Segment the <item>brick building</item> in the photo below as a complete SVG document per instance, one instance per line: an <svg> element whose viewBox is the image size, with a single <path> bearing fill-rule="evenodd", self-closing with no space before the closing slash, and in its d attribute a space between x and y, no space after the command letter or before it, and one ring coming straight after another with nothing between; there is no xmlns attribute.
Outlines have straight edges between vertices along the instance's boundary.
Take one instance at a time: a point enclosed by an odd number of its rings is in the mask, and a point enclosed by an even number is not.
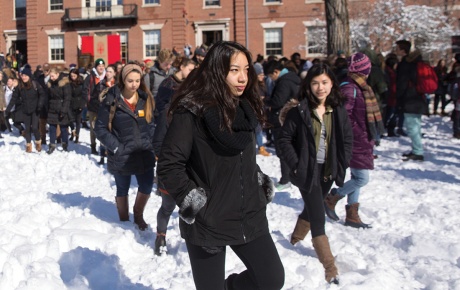
<svg viewBox="0 0 460 290"><path fill-rule="evenodd" d="M304 57L314 57L319 55L307 37L316 28L324 26L324 2L319 0L157 0L0 0L1 5L0 16L2 20L0 24L5 41L0 43L0 52L11 53L17 49L27 56L27 61L34 67L45 62L55 65L67 66L71 63L77 63L80 55L82 36L101 36L109 34L120 34L120 57L123 61L155 58L160 49L176 47L179 51L183 50L185 44L190 44L193 49L202 44L208 45L219 40L234 40L246 45L254 55L259 54L266 56L272 54L288 56L297 51Z"/></svg>

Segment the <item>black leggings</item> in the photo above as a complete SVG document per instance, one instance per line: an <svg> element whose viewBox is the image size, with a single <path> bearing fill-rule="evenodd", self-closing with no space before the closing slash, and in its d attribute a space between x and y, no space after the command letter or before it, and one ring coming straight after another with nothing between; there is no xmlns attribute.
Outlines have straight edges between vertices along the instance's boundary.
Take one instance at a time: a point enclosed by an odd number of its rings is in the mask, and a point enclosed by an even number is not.
<svg viewBox="0 0 460 290"><path fill-rule="evenodd" d="M230 246L235 253L245 265L247 269L239 274L234 278L232 287L239 290L250 289L277 290L281 289L284 284L284 268L270 234L266 234L253 241L242 245ZM215 254L211 254L207 252L201 247L186 242L192 269L193 276L195 284L197 290L220 290L224 288L226 247L222 252Z"/></svg>
<svg viewBox="0 0 460 290"><path fill-rule="evenodd" d="M302 219L310 222L312 238L323 235L325 235L325 215L324 204L323 202L325 197L329 191L332 185L333 181L331 180L324 181L323 164L318 164L317 171L313 180L313 184L310 192L306 192L301 190L301 194L304 201L304 208L302 212L299 216Z"/></svg>
<svg viewBox="0 0 460 290"><path fill-rule="evenodd" d="M38 115L34 113L33 113L29 115L28 114L24 114L23 119L25 126L25 135L26 141L27 143L31 143L31 135L33 132L36 141L42 140L41 139L38 126Z"/></svg>

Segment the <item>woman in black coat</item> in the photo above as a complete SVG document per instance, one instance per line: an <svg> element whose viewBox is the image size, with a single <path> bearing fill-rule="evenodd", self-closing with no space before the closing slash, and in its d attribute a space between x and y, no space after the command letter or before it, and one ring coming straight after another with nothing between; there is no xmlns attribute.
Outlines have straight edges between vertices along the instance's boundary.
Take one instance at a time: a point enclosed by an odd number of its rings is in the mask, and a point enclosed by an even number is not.
<svg viewBox="0 0 460 290"><path fill-rule="evenodd" d="M292 245L303 239L311 229L313 245L317 254L318 258L325 268L325 276L328 283L338 283L338 273L325 231L325 213L323 205L323 201L334 181L339 186L343 186L346 170L350 161L352 145L352 131L347 112L343 105L344 99L340 94L335 75L328 65L320 63L310 68L305 79L302 81L299 96L299 103L288 111L283 126L279 143L281 147L282 157L288 165L290 172L289 176L292 183L299 188L305 204L304 208L297 221L291 240Z"/></svg>
<svg viewBox="0 0 460 290"><path fill-rule="evenodd" d="M79 74L78 69L72 69L69 74L71 93L71 103L70 101L71 116L70 129L72 130L71 134L70 141L74 140L75 143L78 143L79 139L79 134L81 126L82 116L82 112L86 105L87 100L83 98L82 95L83 78Z"/></svg>
<svg viewBox="0 0 460 290"><path fill-rule="evenodd" d="M257 91L257 78L248 49L237 43L224 41L214 44L199 67L192 72L182 84L174 98L169 111L172 119L162 145L158 165L158 179L165 193L172 196L179 207L181 237L185 239L191 263L194 280L197 289L281 289L284 283L284 269L269 231L266 213L266 207L273 197L273 183L269 177L262 173L256 162L255 130L258 124L263 121L263 105ZM230 246L245 264L248 269L241 273L230 275L224 283L226 246Z"/></svg>
<svg viewBox="0 0 460 290"><path fill-rule="evenodd" d="M145 85L142 76L142 70L139 65L131 63L124 66L119 76L118 84L110 88L101 102L95 126L96 136L108 151L108 171L114 175L116 186L116 202L120 221L129 221L129 211L128 194L132 175L135 175L139 186L133 210L134 214L134 222L142 232L149 227L143 218L143 213L153 187L153 169L155 165L155 159L153 147L154 124L153 115L155 105L152 95Z"/></svg>
<svg viewBox="0 0 460 290"><path fill-rule="evenodd" d="M56 150L57 132L57 126L60 126L62 145L64 151L68 151L68 137L69 139L68 127L70 123L72 113L70 108L71 94L71 90L68 77L62 75L58 69L52 68L49 74L50 78L47 84L48 90L48 111L47 122L49 125L49 132L50 142L48 152L46 153L51 154Z"/></svg>
<svg viewBox="0 0 460 290"><path fill-rule="evenodd" d="M35 139L35 147L37 152L40 152L42 148L40 134L38 128L38 122L41 106L42 108L45 98L45 93L43 89L39 84L32 80L32 73L31 68L27 67L22 70L18 86L14 89L12 98L5 112L8 115L15 105L14 123L24 122L25 127L26 151L28 153L32 152L31 133L33 132Z"/></svg>

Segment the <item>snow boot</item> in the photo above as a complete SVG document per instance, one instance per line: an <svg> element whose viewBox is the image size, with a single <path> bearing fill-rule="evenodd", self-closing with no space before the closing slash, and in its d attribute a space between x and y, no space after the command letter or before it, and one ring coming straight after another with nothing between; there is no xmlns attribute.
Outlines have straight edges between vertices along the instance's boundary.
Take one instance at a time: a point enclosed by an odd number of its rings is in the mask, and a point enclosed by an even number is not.
<svg viewBox="0 0 460 290"><path fill-rule="evenodd" d="M144 210L148 200L150 197L150 195L139 192L138 191L136 198L135 203L133 207L134 219L134 223L139 226L139 230L143 231L147 229L148 227L147 223L144 221L143 216Z"/></svg>
<svg viewBox="0 0 460 290"><path fill-rule="evenodd" d="M310 222L307 221L299 217L297 220L293 233L292 232L290 243L293 245L302 240L303 240L310 230Z"/></svg>
<svg viewBox="0 0 460 290"><path fill-rule="evenodd" d="M161 247L165 247L166 245L165 237L166 233L157 233L156 239L155 242L154 250L154 254L160 256L161 254Z"/></svg>
<svg viewBox="0 0 460 290"><path fill-rule="evenodd" d="M96 149L96 144L91 144L91 154L96 155L98 155L98 151Z"/></svg>
<svg viewBox="0 0 460 290"><path fill-rule="evenodd" d="M271 153L267 152L264 146L260 146L259 150L259 154L263 156L271 156Z"/></svg>
<svg viewBox="0 0 460 290"><path fill-rule="evenodd" d="M356 228L370 228L372 227L368 224L363 223L360 218L358 213L359 207L359 203L355 203L350 205L346 205L346 217L345 224L346 226L350 226Z"/></svg>
<svg viewBox="0 0 460 290"><path fill-rule="evenodd" d="M329 283L339 284L337 267L335 265L334 257L333 257L328 240L328 238L326 235L322 235L316 237L312 239L313 246L319 260L322 264L325 270L325 280Z"/></svg>
<svg viewBox="0 0 460 290"><path fill-rule="evenodd" d="M75 137L74 143L79 143L79 135L76 134Z"/></svg>
<svg viewBox="0 0 460 290"><path fill-rule="evenodd" d="M41 152L42 148L42 141L40 140L36 140L35 143L35 148L37 152Z"/></svg>
<svg viewBox="0 0 460 290"><path fill-rule="evenodd" d="M26 146L26 151L27 153L31 153L32 151L32 144L31 143L27 143Z"/></svg>
<svg viewBox="0 0 460 290"><path fill-rule="evenodd" d="M115 201L116 199L116 204L120 221L129 221L129 203L128 196L116 196Z"/></svg>
<svg viewBox="0 0 460 290"><path fill-rule="evenodd" d="M68 143L64 142L62 144L63 151L68 152Z"/></svg>
<svg viewBox="0 0 460 290"><path fill-rule="evenodd" d="M101 160L97 163L100 165L104 165L105 164L105 160L104 156L101 156L100 159Z"/></svg>
<svg viewBox="0 0 460 290"><path fill-rule="evenodd" d="M339 200L341 200L344 196L339 195L336 188L333 188L330 192L326 197L324 201L324 206L326 214L329 218L335 221L336 221L340 220L335 211L335 208Z"/></svg>
<svg viewBox="0 0 460 290"><path fill-rule="evenodd" d="M48 149L47 154L51 154L55 151L56 147L56 144L50 144Z"/></svg>

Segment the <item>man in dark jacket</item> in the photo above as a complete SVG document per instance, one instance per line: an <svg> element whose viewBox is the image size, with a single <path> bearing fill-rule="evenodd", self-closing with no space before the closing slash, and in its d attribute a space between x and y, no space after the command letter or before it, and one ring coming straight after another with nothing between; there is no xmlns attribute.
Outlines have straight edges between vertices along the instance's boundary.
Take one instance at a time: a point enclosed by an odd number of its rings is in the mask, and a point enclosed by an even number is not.
<svg viewBox="0 0 460 290"><path fill-rule="evenodd" d="M398 105L404 112L404 124L406 128L407 134L410 138L412 143L412 151L403 155L405 161L413 160L422 161L424 160L424 155L421 133L421 115L427 113L427 107L424 97L416 91L417 73L417 63L423 60L422 59L419 51L410 52L411 44L408 40L400 40L396 42L396 47L395 52L400 60L400 62L397 68L396 85L396 97Z"/></svg>
<svg viewBox="0 0 460 290"><path fill-rule="evenodd" d="M289 175L290 170L285 161L281 157L280 147L278 143L281 133L281 125L279 119L279 115L281 110L288 101L293 98L297 98L297 96L301 80L295 71L290 71L282 65L279 61L274 60L267 64L266 73L275 83L271 97L264 102L269 109L268 118L268 123L273 126L272 130L275 143L276 154L280 158L281 176L277 186L278 191L284 189L290 186Z"/></svg>

